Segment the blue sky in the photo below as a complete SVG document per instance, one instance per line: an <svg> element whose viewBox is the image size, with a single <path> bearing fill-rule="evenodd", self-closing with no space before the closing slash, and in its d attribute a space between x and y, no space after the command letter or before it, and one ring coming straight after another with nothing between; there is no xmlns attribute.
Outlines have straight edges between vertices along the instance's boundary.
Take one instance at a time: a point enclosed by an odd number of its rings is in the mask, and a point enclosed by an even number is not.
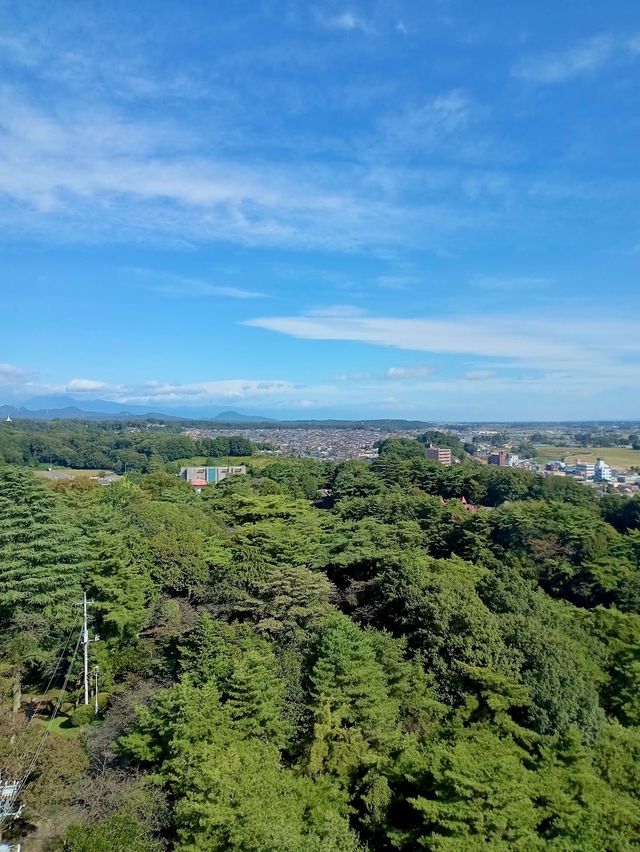
<svg viewBox="0 0 640 852"><path fill-rule="evenodd" d="M284 417L361 416L472 420L640 417L640 10L635 0L511 3L495 0L426 0L407 2L163 2L0 2L0 403L54 393L148 405L152 410L218 411L226 407Z"/></svg>

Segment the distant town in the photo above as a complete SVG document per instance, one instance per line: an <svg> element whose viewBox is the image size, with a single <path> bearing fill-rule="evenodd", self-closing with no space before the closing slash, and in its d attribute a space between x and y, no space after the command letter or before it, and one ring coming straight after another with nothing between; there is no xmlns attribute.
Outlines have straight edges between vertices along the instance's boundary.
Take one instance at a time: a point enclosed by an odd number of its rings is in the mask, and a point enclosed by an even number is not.
<svg viewBox="0 0 640 852"><path fill-rule="evenodd" d="M356 459L366 462L375 459L386 442L400 439L410 445L404 449L443 465L456 465L470 458L477 464L525 470L545 476L572 478L596 490L634 496L640 492L640 423L632 421L613 423L432 423L400 420L260 422L178 421L156 416L99 420L76 418L22 418L19 413L15 417L7 413L0 425L0 460L39 468L39 475L55 480L67 479L81 472L105 485L124 474L163 470L183 477L199 489L220 481L232 473L244 473L242 465L261 466L271 458L288 457L334 462Z"/></svg>
<svg viewBox="0 0 640 852"><path fill-rule="evenodd" d="M478 463L524 469L539 474L573 478L584 483L599 486L608 485L623 494L637 494L640 490L640 447L637 423L617 426L592 426L590 432L584 432L590 424L567 428L555 425L547 427L515 426L498 424L493 428L469 425L452 428L443 427L462 442L470 457ZM262 451L277 456L295 456L332 461L352 459L370 460L378 457L378 445L389 437L418 437L425 429L408 429L360 428L346 429L342 427L285 428L244 425L242 435L257 444L272 447ZM239 433L237 427L187 428L183 432L193 438L229 436ZM453 463L450 449L439 447L425 447L426 457L443 464Z"/></svg>

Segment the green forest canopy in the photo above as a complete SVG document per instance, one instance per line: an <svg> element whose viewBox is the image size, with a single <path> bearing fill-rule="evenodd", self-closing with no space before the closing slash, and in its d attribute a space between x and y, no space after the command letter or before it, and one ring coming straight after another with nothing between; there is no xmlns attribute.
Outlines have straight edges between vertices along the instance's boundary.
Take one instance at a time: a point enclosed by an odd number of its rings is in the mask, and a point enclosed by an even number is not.
<svg viewBox="0 0 640 852"><path fill-rule="evenodd" d="M181 427L158 427L156 423L130 426L118 421L91 423L47 422L24 422L17 425L2 424L0 431L0 462L16 465L34 466L45 464L81 469L151 472L181 460L199 456L216 458L250 456L258 446L244 436L225 436L193 438L183 432Z"/></svg>
<svg viewBox="0 0 640 852"><path fill-rule="evenodd" d="M11 753L11 737L25 731L25 713L37 712L22 741L27 755L48 712L46 701L36 706L60 655L69 663L81 589L88 589L96 641L91 647L91 665L100 665L99 718L81 706L80 670L76 662L62 708L65 720L52 733L22 798L26 808L14 829L22 838L48 830L49 848L61 850L319 850L578 850L612 852L640 848L640 500L604 498L601 502L577 483L466 463L445 469L420 457L404 458L386 453L372 464L277 460L248 476L228 479L199 493L163 470L128 476L107 488L82 480L46 485L24 467L0 466L0 617L1 766L11 775L21 772L20 754Z"/></svg>

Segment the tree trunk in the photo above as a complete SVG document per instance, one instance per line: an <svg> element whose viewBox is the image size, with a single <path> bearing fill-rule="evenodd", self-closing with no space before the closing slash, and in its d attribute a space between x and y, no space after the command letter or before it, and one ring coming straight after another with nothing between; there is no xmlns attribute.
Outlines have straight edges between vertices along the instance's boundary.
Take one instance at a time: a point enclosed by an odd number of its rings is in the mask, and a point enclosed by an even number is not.
<svg viewBox="0 0 640 852"><path fill-rule="evenodd" d="M12 695L12 713L17 714L20 710L22 696L21 687L21 674L20 670L17 666L13 672Z"/></svg>

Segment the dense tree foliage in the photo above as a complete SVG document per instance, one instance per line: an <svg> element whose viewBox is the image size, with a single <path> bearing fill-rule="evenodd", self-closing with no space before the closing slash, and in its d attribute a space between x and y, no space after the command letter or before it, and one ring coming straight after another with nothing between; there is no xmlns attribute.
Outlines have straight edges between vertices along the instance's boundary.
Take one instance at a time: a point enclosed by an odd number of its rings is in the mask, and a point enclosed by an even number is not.
<svg viewBox="0 0 640 852"><path fill-rule="evenodd" d="M23 467L0 468L0 680L2 765L17 775L23 766L10 745L17 735L26 758L35 748L56 691L41 699L57 657L69 674L60 730L53 729L24 794L25 810L13 830L24 838L48 825L51 848L73 852L95 849L165 850L336 850L491 850L619 852L640 848L640 544L635 502L606 496L599 501L580 484L466 462L446 468L425 460L420 442L411 441L421 454L395 443L370 465L357 461L340 464L281 459L197 493L163 469L122 479L108 487L78 480L46 486ZM83 707L79 661L71 665L82 588L89 592L92 625L91 664L100 666L99 715ZM56 802L54 819L42 803ZM60 765L68 742L69 765Z"/></svg>
<svg viewBox="0 0 640 852"><path fill-rule="evenodd" d="M12 669L14 710L19 707L21 682L24 671L45 664L55 652L64 633L77 615L81 576L79 544L75 531L65 519L62 511L44 485L16 470L0 468L0 623L2 627L2 655L4 663Z"/></svg>
<svg viewBox="0 0 640 852"><path fill-rule="evenodd" d="M14 465L36 466L40 463L75 468L112 469L117 472L130 471L150 472L163 468L165 464L195 457L235 457L252 455L256 446L244 436L191 438L178 427L158 426L154 423L131 425L115 422L82 423L65 421L27 422L16 425L4 424L0 432L0 461Z"/></svg>

